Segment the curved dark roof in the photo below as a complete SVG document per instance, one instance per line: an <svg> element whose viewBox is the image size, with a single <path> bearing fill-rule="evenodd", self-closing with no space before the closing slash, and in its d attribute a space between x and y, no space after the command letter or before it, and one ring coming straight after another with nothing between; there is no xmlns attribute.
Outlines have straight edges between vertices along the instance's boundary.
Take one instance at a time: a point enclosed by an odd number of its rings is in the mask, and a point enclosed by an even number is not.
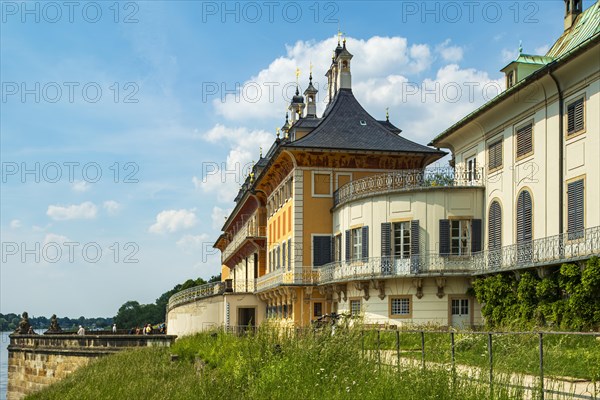
<svg viewBox="0 0 600 400"><path fill-rule="evenodd" d="M351 89L341 89L327 109L323 119L315 129L299 140L286 144L286 147L299 148L335 149L375 151L421 153L445 155L444 152L415 143L394 133L397 128L391 124L383 124L372 117L358 102L354 96Z"/></svg>

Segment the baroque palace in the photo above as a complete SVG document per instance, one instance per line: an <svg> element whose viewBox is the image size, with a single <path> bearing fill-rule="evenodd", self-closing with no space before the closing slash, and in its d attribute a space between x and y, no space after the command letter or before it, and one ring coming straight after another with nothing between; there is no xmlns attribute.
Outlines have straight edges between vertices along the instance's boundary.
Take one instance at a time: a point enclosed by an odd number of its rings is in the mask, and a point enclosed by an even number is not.
<svg viewBox="0 0 600 400"><path fill-rule="evenodd" d="M521 54L505 68L506 90L434 138L428 147L407 140L390 120L378 121L364 110L352 93L351 65L354 60L344 41L338 45L327 73L327 105L321 117L316 114L317 91L310 80L303 97L297 89L289 107L289 116L269 151L258 160L235 199L235 205L214 245L221 251L223 281L178 292L169 300L167 321L170 334L183 335L216 327L259 325L268 319L285 326L309 326L312 320L332 312L362 315L367 323L392 325L431 323L456 326L481 325L480 306L472 296L471 283L475 277L509 271L533 270L542 275L557 269L564 262L580 262L600 253L600 2L583 11L582 0L565 0L564 32L545 55ZM439 149L448 149L452 157L448 168L431 167L433 163L449 153Z"/></svg>

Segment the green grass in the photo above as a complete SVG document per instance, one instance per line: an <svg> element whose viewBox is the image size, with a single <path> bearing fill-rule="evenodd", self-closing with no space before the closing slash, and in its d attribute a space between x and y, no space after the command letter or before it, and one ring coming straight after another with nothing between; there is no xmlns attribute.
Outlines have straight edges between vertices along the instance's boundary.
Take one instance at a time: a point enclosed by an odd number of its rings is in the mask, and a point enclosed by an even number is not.
<svg viewBox="0 0 600 400"><path fill-rule="evenodd" d="M297 336L282 334L274 329L262 328L257 334L240 337L221 333L204 333L178 340L171 349L151 348L128 351L100 359L77 371L61 382L35 395L30 399L145 399L323 399L377 399L400 398L404 400L423 399L478 400L490 397L488 384L455 378L446 368L399 368L380 365L371 357L362 357L362 339L359 331L336 332L333 336L326 332L316 335ZM522 398L522 393L516 389L509 389L496 385L492 399ZM179 361L171 362L169 353L179 354Z"/></svg>
<svg viewBox="0 0 600 400"><path fill-rule="evenodd" d="M585 336L570 334L545 334L543 339L544 374L548 377L572 377L596 381L600 381L600 340L592 336ZM493 369L500 372L514 372L531 375L540 375L539 355L539 334L492 334ZM484 334L466 333L455 333L455 363L489 369L488 336ZM426 362L451 363L452 358L450 333L425 332L425 358ZM400 332L400 346L401 356L421 360L421 334L417 332ZM396 331L384 331L379 333L379 348L383 350L396 350ZM374 350L378 348L377 332L364 332L364 348Z"/></svg>

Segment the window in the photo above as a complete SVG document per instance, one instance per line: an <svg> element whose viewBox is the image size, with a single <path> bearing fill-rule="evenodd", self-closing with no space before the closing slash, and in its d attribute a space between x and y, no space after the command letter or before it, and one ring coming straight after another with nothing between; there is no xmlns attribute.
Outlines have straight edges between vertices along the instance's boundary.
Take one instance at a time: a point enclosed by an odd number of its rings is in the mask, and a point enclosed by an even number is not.
<svg viewBox="0 0 600 400"><path fill-rule="evenodd" d="M519 194L517 204L517 243L520 244L530 242L532 239L532 200L530 194L526 189Z"/></svg>
<svg viewBox="0 0 600 400"><path fill-rule="evenodd" d="M412 315L412 311L411 296L402 296L398 297L390 297L390 317L394 318L410 318Z"/></svg>
<svg viewBox="0 0 600 400"><path fill-rule="evenodd" d="M313 305L313 316L316 317L320 317L323 315L322 312L322 303L320 302L315 302Z"/></svg>
<svg viewBox="0 0 600 400"><path fill-rule="evenodd" d="M287 265L288 271L291 271L291 256L292 258L291 251L291 239L288 239L287 246Z"/></svg>
<svg viewBox="0 0 600 400"><path fill-rule="evenodd" d="M464 316L469 315L469 300L467 299L453 299L451 303L451 312L453 316Z"/></svg>
<svg viewBox="0 0 600 400"><path fill-rule="evenodd" d="M477 178L477 166L476 157L474 156L466 159L466 171L467 175L466 176L467 182L473 182L478 179Z"/></svg>
<svg viewBox="0 0 600 400"><path fill-rule="evenodd" d="M393 223L393 254L395 258L409 258L411 251L411 226L410 222L401 222L397 223Z"/></svg>
<svg viewBox="0 0 600 400"><path fill-rule="evenodd" d="M361 311L361 300L359 299L351 299L350 302L350 309L351 315L355 316L360 315Z"/></svg>
<svg viewBox="0 0 600 400"><path fill-rule="evenodd" d="M516 134L516 155L517 159L527 156L533 152L533 136L532 138L533 130L533 126L532 122L517 129Z"/></svg>
<svg viewBox="0 0 600 400"><path fill-rule="evenodd" d="M282 265L285 269L286 263L286 254L287 256L286 249L286 242L283 242L281 247L282 249L281 255L282 259Z"/></svg>
<svg viewBox="0 0 600 400"><path fill-rule="evenodd" d="M352 260L359 260L362 256L362 228L356 228L351 230L351 241L352 257L351 255Z"/></svg>
<svg viewBox="0 0 600 400"><path fill-rule="evenodd" d="M367 259L369 256L369 226L364 226L345 231L345 260L349 261L361 259Z"/></svg>
<svg viewBox="0 0 600 400"><path fill-rule="evenodd" d="M567 134L571 135L583 130L584 128L584 103L583 98L579 98L579 99L571 103L567 107Z"/></svg>
<svg viewBox="0 0 600 400"><path fill-rule="evenodd" d="M507 74L507 88L509 88L513 86L514 84L514 71L512 71Z"/></svg>
<svg viewBox="0 0 600 400"><path fill-rule="evenodd" d="M343 235L339 234L334 237L334 261L338 262L342 260L342 249L341 251L342 245L342 236Z"/></svg>
<svg viewBox="0 0 600 400"><path fill-rule="evenodd" d="M568 183L568 239L571 240L583 238L585 225L584 220L584 179L580 179L575 181Z"/></svg>
<svg viewBox="0 0 600 400"><path fill-rule="evenodd" d="M469 255L471 251L471 220L451 220L450 223L450 254L458 256Z"/></svg>
<svg viewBox="0 0 600 400"><path fill-rule="evenodd" d="M331 262L331 245L332 243L331 236L327 235L328 236L313 236L313 266L318 267L327 264Z"/></svg>
<svg viewBox="0 0 600 400"><path fill-rule="evenodd" d="M497 201L493 201L490 206L489 210L488 227L488 250L499 250L501 247L501 240L502 224L501 209L500 205Z"/></svg>
<svg viewBox="0 0 600 400"><path fill-rule="evenodd" d="M490 171L495 170L502 167L502 139L493 143L488 146L488 155L489 161L488 168Z"/></svg>

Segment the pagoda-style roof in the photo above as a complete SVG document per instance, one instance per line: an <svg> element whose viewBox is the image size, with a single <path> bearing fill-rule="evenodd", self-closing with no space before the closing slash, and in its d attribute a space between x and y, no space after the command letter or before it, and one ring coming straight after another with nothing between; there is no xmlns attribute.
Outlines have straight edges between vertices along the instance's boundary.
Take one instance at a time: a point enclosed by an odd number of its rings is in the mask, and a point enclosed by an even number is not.
<svg viewBox="0 0 600 400"><path fill-rule="evenodd" d="M368 113L358 102L350 89L340 89L330 105L328 106L323 118L316 128L300 139L284 145L289 148L312 148L321 150L332 149L362 151L398 152L433 154L446 155L441 151L418 144L400 136L395 131L401 131L392 124L379 122Z"/></svg>

